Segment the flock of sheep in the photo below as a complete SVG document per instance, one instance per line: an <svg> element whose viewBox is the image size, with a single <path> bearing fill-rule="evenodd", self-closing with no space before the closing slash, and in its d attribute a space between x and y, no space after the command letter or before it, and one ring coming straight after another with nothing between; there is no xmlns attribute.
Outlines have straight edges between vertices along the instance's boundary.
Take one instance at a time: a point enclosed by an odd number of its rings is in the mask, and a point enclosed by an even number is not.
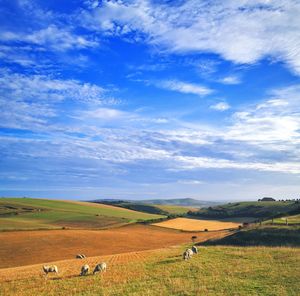
<svg viewBox="0 0 300 296"><path fill-rule="evenodd" d="M192 248L189 248L184 251L183 255L183 259L186 260L190 260L193 255L198 253L198 250L196 246L192 246ZM48 266L44 265L43 267L43 271L47 277L48 273L54 273L58 274L58 268L56 265L52 265ZM98 272L106 272L107 264L104 262L103 262L96 265L93 271L93 275L94 274ZM85 276L89 274L90 268L88 264L84 264L81 269L80 276ZM83 254L79 254L75 256L78 259L84 259L87 257Z"/></svg>
<svg viewBox="0 0 300 296"><path fill-rule="evenodd" d="M58 267L55 265L48 265L50 266L45 265L43 266L43 270L46 276L49 274L47 273L54 273L58 274ZM104 262L103 262L96 265L93 271L93 274L100 272L106 272L107 266L108 265ZM84 276L89 274L90 268L88 264L84 264L81 269L80 276ZM79 254L75 256L78 259L84 259L87 257L83 254Z"/></svg>

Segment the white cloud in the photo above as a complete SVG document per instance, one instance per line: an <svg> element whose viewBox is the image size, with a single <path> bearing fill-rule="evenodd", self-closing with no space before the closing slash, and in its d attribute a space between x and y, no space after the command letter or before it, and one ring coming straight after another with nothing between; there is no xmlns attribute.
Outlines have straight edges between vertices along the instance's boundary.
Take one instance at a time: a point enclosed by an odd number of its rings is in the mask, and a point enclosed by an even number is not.
<svg viewBox="0 0 300 296"><path fill-rule="evenodd" d="M240 78L237 76L227 76L219 80L220 83L227 84L231 85L240 84L241 82Z"/></svg>
<svg viewBox="0 0 300 296"><path fill-rule="evenodd" d="M300 174L300 163L288 162L283 163L277 162L269 162L271 163L263 162L243 162L233 161L225 159L221 159L202 157L178 156L174 158L179 162L178 170L191 169L207 168L216 169L229 169L252 170L264 171L275 172L279 172L296 174Z"/></svg>
<svg viewBox="0 0 300 296"><path fill-rule="evenodd" d="M6 71L1 71L0 76L0 81L1 87L0 94L3 96L9 96L13 99L29 100L40 101L45 100L43 101L57 102L69 99L87 102L101 103L102 101L105 90L101 87L88 83L83 83L79 81L70 79L56 79L46 75L29 75L13 73Z"/></svg>
<svg viewBox="0 0 300 296"><path fill-rule="evenodd" d="M168 90L175 91L187 94L192 94L200 96L204 96L209 94L213 92L213 90L212 90L207 87L201 85L175 80L166 80L155 84L158 86Z"/></svg>
<svg viewBox="0 0 300 296"><path fill-rule="evenodd" d="M218 111L225 111L229 109L230 109L230 105L228 103L224 102L220 102L214 105L210 106L210 108Z"/></svg>
<svg viewBox="0 0 300 296"><path fill-rule="evenodd" d="M88 106L99 107L99 105L107 104L111 105L117 103L117 101L106 96L106 91L100 86L69 79L56 79L50 76L44 75L29 75L13 73L9 71L2 70L0 73L0 82L1 86L0 93L0 100L1 114L0 125L3 127L11 127L25 129L47 128L50 119L59 116L65 117L68 115L60 109L60 104L66 101L72 101L82 108L87 108ZM71 114L72 108L69 111Z"/></svg>
<svg viewBox="0 0 300 296"><path fill-rule="evenodd" d="M199 1L193 0L185 1L180 5L169 6L165 4L154 4L148 1L136 1L127 2L115 1L103 1L101 6L80 15L80 19L85 26L93 30L100 30L110 35L126 36L129 32L135 34L135 40L143 41L173 52L213 52L234 63L244 63L251 64L263 58L270 58L283 61L296 73L300 75L300 53L299 49L300 39L300 2L295 0L279 0L271 1L253 0L235 1L229 0Z"/></svg>
<svg viewBox="0 0 300 296"><path fill-rule="evenodd" d="M51 25L46 28L28 33L24 32L14 33L16 32L4 31L0 32L0 40L7 42L25 42L29 44L32 44L46 47L47 48L58 51L63 51L71 49L78 49L83 48L94 47L98 46L98 42L90 40L83 36L77 35L65 29L59 28L55 25Z"/></svg>

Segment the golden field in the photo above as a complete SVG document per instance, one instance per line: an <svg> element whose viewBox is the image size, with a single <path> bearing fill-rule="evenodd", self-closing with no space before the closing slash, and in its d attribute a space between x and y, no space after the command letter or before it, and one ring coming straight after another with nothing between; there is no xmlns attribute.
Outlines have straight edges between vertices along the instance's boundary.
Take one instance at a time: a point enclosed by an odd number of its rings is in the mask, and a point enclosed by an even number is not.
<svg viewBox="0 0 300 296"><path fill-rule="evenodd" d="M177 218L173 219L157 223L154 223L153 225L161 227L181 230L190 231L203 231L206 229L209 231L215 231L227 229L231 229L238 228L239 225L241 225L240 223L232 222L226 222L214 220L200 220L196 219L180 218Z"/></svg>

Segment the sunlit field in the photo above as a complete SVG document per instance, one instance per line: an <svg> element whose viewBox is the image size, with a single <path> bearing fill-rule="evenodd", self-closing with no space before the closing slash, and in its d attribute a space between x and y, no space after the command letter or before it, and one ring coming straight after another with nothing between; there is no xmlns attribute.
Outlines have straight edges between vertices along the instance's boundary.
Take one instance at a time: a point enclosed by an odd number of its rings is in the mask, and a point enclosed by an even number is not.
<svg viewBox="0 0 300 296"><path fill-rule="evenodd" d="M200 220L196 219L178 218L177 218L169 220L153 224L154 225L162 227L181 230L190 231L202 231L206 230L209 231L213 231L225 229L234 229L238 228L238 226L242 224L234 222L226 222L214 220Z"/></svg>

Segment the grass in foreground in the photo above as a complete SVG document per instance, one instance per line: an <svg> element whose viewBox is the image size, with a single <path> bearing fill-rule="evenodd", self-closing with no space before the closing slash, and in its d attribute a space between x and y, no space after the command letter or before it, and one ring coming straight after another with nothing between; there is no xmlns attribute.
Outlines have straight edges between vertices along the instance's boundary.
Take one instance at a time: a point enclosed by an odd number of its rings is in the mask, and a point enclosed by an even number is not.
<svg viewBox="0 0 300 296"><path fill-rule="evenodd" d="M49 229L58 228L63 226L73 228L99 228L120 225L141 220L149 220L163 217L163 216L138 212L111 206L81 202L25 198L0 198L0 230L31 229Z"/></svg>
<svg viewBox="0 0 300 296"><path fill-rule="evenodd" d="M3 295L12 295L16 296L25 295L123 295L155 295L163 296L176 295L253 295L284 295L298 296L300 292L299 278L300 274L300 249L294 248L237 247L201 247L200 254L194 256L191 260L186 262L182 260L181 255L184 248L175 248L146 252L123 254L107 257L88 258L87 262L92 266L102 259L108 263L108 270L105 274L96 276L78 277L79 270L82 263L74 260L58 262L61 272L59 276L46 280L38 274L40 266L27 267L29 272L27 278L0 283ZM17 269L3 270L10 280L8 273L16 275ZM30 267L35 272L30 275Z"/></svg>

